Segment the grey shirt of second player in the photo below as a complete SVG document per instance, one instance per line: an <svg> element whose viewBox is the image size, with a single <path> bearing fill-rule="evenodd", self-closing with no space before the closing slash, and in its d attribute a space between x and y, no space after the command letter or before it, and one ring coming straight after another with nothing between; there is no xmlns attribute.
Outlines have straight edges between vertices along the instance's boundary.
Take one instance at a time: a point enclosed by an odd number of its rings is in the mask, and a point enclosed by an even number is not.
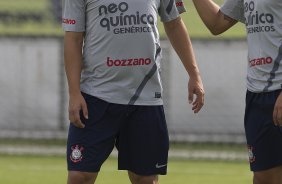
<svg viewBox="0 0 282 184"><path fill-rule="evenodd" d="M277 90L282 88L282 13L282 1L272 0L226 0L224 4L221 8L221 10L224 14L245 24L246 28L248 43L248 60L247 89L253 92L265 92ZM274 3L274 6L270 5Z"/></svg>

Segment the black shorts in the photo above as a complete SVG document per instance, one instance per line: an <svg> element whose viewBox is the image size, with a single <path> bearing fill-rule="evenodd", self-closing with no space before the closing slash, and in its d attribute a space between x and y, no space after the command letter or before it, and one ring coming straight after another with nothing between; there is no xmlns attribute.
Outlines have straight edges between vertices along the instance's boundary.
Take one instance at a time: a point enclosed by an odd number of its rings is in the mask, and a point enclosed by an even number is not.
<svg viewBox="0 0 282 184"><path fill-rule="evenodd" d="M164 113L163 106L140 106L130 105L112 104L87 94L83 94L87 104L89 115L89 119L85 120L81 114L81 121L85 124L85 128L81 129L76 127L71 123L69 129L67 148L67 156L68 170L73 171L95 172L99 172L101 166L108 157L116 145L118 152L118 169L123 170L128 170L140 175L147 175L166 174L167 170L167 166L169 143L168 133Z"/></svg>
<svg viewBox="0 0 282 184"><path fill-rule="evenodd" d="M269 169L278 166L282 165L282 127L275 126L273 122L273 112L275 103L277 98L281 91L281 90L271 92L263 93L253 93L247 90L246 99L245 122L245 127L249 156L250 166L252 171L260 171Z"/></svg>

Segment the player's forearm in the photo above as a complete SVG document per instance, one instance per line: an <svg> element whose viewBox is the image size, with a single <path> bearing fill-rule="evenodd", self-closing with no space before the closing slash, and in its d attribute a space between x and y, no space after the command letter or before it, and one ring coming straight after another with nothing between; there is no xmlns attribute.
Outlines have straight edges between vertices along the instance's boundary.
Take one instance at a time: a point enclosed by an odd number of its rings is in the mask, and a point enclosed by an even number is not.
<svg viewBox="0 0 282 184"><path fill-rule="evenodd" d="M165 30L168 37L173 47L178 55L184 66L190 77L191 78L198 78L199 76L199 71L198 66L197 66L195 57L190 38L187 30L181 18L179 18L175 20L168 23L164 23Z"/></svg>
<svg viewBox="0 0 282 184"><path fill-rule="evenodd" d="M212 27L217 18L217 15L219 11L220 7L215 3L211 0L193 0L194 5L199 15L203 21L205 23L207 27Z"/></svg>
<svg viewBox="0 0 282 184"><path fill-rule="evenodd" d="M71 95L75 95L80 93L80 81L82 62L82 51L83 37L77 37L70 34L66 34L64 44L64 57L65 69L67 77L69 89L69 94Z"/></svg>
<svg viewBox="0 0 282 184"><path fill-rule="evenodd" d="M225 31L226 29L224 24L225 24L223 17L223 15L220 11L220 7L215 3L211 0L193 0L194 5L199 15L206 26L210 31L212 34L217 35Z"/></svg>

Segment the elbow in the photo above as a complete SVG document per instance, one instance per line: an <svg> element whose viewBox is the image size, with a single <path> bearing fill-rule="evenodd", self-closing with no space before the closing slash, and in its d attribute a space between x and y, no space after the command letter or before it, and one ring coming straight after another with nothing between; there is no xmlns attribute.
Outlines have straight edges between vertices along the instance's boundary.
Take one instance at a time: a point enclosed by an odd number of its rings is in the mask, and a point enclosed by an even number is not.
<svg viewBox="0 0 282 184"><path fill-rule="evenodd" d="M217 36L221 34L222 32L223 34L223 31L215 29L209 29L210 33L215 36Z"/></svg>
<svg viewBox="0 0 282 184"><path fill-rule="evenodd" d="M213 26L208 26L208 28L211 34L215 36L222 34L224 31L225 33L225 30L219 26L215 25L211 25Z"/></svg>

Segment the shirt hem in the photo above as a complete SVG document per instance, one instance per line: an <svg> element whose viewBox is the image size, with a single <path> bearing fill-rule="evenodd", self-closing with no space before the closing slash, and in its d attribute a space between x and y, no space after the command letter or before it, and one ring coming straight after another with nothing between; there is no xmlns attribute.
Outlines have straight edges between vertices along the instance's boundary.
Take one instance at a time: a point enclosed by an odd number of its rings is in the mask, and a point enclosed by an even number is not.
<svg viewBox="0 0 282 184"><path fill-rule="evenodd" d="M124 100L116 99L112 97L105 97L98 95L100 94L90 93L86 91L82 90L81 90L82 92L95 97L105 101L109 103L119 104L124 105L129 105L129 101L131 100ZM154 101L141 101L137 99L137 101L132 105L147 106L159 106L163 105L163 100L161 99Z"/></svg>

